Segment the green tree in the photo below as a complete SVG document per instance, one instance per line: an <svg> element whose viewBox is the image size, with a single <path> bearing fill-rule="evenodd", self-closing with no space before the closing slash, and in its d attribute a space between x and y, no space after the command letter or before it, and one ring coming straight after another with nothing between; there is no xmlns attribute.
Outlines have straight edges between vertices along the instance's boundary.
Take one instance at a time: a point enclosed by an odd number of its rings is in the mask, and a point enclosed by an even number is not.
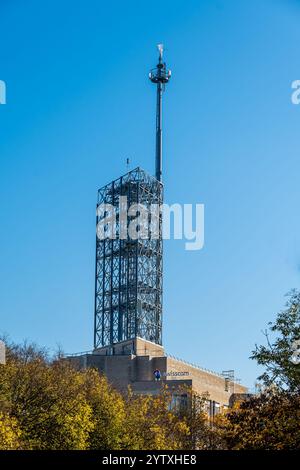
<svg viewBox="0 0 300 470"><path fill-rule="evenodd" d="M258 379L264 383L267 387L275 386L280 389L292 392L300 393L300 364L293 363L292 357L295 352L295 346L300 339L300 291L293 290L289 295L289 298L285 309L279 313L275 321L268 324L269 328L265 332L267 345L256 345L256 349L252 352L251 359L256 360L258 364L265 367L265 371Z"/></svg>
<svg viewBox="0 0 300 470"><path fill-rule="evenodd" d="M300 293L294 290L290 292L285 309L279 312L275 321L268 324L268 329L264 332L266 339L266 345L257 346L250 357L266 369L258 379L264 384L264 392L247 400L237 404L235 408L218 417L216 423L216 433L220 438L225 448L234 450L247 449L300 449L300 365L293 358L298 359L298 354L295 354L295 346L300 338Z"/></svg>

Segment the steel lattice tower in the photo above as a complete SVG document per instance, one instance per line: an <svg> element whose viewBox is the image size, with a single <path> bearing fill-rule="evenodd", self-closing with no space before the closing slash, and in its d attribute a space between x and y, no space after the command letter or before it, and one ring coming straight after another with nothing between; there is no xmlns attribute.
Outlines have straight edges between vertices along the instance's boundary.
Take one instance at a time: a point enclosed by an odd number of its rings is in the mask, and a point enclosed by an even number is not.
<svg viewBox="0 0 300 470"><path fill-rule="evenodd" d="M115 225L115 238L96 239L95 307L94 338L94 349L112 345L118 342L138 337L151 341L158 344L162 344L162 256L163 252L162 235L162 215L160 210L151 217L157 228L156 237L146 238L138 235L136 240L128 236L124 239L120 237L123 222L120 215L122 201L126 196L127 208L140 204L150 211L153 204L160 208L163 202L163 186L161 181L162 141L162 92L171 75L162 61L162 46L159 44L159 64L148 74L151 81L157 84L156 143L156 177L151 176L138 167L116 180L99 189L98 194L97 208L103 204L110 204L116 208ZM124 225L128 228L134 216L128 215ZM101 216L97 215L96 223L99 223Z"/></svg>

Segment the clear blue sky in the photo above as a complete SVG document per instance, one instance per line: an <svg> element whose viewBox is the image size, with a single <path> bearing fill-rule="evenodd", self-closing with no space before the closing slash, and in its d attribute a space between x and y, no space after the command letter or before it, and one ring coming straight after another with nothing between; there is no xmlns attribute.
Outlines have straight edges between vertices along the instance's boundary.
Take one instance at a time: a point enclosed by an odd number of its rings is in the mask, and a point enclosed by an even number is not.
<svg viewBox="0 0 300 470"><path fill-rule="evenodd" d="M96 189L126 171L126 158L150 172L154 170L155 90L147 78L148 70L156 64L155 44L162 41L166 47L165 57L173 73L165 97L164 177L167 203L204 203L206 208L205 248L198 252L186 252L182 241L165 242L164 266L164 344L168 352L217 371L234 368L238 377L251 387L258 373L257 365L248 359L255 342L263 341L262 330L284 304L284 294L300 282L299 158L300 107L291 104L291 81L300 78L300 1L256 0L167 1L162 2L67 0L13 2L0 0L0 79L7 82L7 104L0 107L0 189L1 211L0 246L0 329L17 342L26 338L53 349L60 344L67 353L92 349L93 326Z"/></svg>

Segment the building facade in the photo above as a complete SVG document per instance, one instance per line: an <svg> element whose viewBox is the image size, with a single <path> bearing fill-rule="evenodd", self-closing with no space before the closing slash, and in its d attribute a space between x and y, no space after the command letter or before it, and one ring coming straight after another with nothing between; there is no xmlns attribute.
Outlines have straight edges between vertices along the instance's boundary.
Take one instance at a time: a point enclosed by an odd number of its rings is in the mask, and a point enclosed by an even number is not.
<svg viewBox="0 0 300 470"><path fill-rule="evenodd" d="M5 364L6 362L6 357L5 344L1 339L0 342L0 364Z"/></svg>
<svg viewBox="0 0 300 470"><path fill-rule="evenodd" d="M179 359L166 355L162 346L135 336L132 340L115 343L112 351L110 346L97 349L92 352L68 357L76 368L82 368L93 367L106 376L109 382L117 389L125 392L129 386L135 394L157 394L161 391L163 386L167 386L175 397L185 387L189 387L199 395L206 395L210 416L216 415L219 409L229 407L232 402L232 397L247 393L247 388L233 381L229 381L222 375L188 363Z"/></svg>

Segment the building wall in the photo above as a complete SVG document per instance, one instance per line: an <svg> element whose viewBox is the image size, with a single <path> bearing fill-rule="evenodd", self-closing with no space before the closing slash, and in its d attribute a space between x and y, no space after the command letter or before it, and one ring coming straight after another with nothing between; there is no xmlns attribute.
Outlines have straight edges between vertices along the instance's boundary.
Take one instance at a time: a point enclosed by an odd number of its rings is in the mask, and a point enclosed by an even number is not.
<svg viewBox="0 0 300 470"><path fill-rule="evenodd" d="M187 375L182 375L174 376L173 373L170 377L171 380L191 379L194 391L200 394L207 393L210 398L221 405L229 405L230 396L234 393L246 393L247 388L237 383L230 383L229 387L225 387L225 378L221 376L193 366L182 361L167 357L167 372L187 373ZM229 388L227 392L225 388Z"/></svg>
<svg viewBox="0 0 300 470"><path fill-rule="evenodd" d="M137 337L132 339L123 341L117 343L112 346L108 346L96 349L94 351L95 354L104 355L126 355L133 354L137 356L160 356L164 355L164 348L161 346L152 342Z"/></svg>
<svg viewBox="0 0 300 470"><path fill-rule="evenodd" d="M4 342L0 340L0 364L5 364L6 360L5 355L5 346Z"/></svg>
<svg viewBox="0 0 300 470"><path fill-rule="evenodd" d="M118 389L124 390L129 386L137 393L158 393L162 386L165 384L178 390L185 385L190 385L197 394L208 394L213 406L229 406L230 398L233 393L238 394L246 394L247 388L235 383L230 383L227 388L225 378L219 375L191 365L182 361L166 356L162 347L153 343L137 338L119 343L114 346L114 355L111 354L112 351L108 348L102 348L94 351L94 353L70 358L75 367L81 368L90 367L95 367L106 376L109 382ZM161 382L155 382L154 372L157 368L161 374ZM130 351L135 353L128 353Z"/></svg>

